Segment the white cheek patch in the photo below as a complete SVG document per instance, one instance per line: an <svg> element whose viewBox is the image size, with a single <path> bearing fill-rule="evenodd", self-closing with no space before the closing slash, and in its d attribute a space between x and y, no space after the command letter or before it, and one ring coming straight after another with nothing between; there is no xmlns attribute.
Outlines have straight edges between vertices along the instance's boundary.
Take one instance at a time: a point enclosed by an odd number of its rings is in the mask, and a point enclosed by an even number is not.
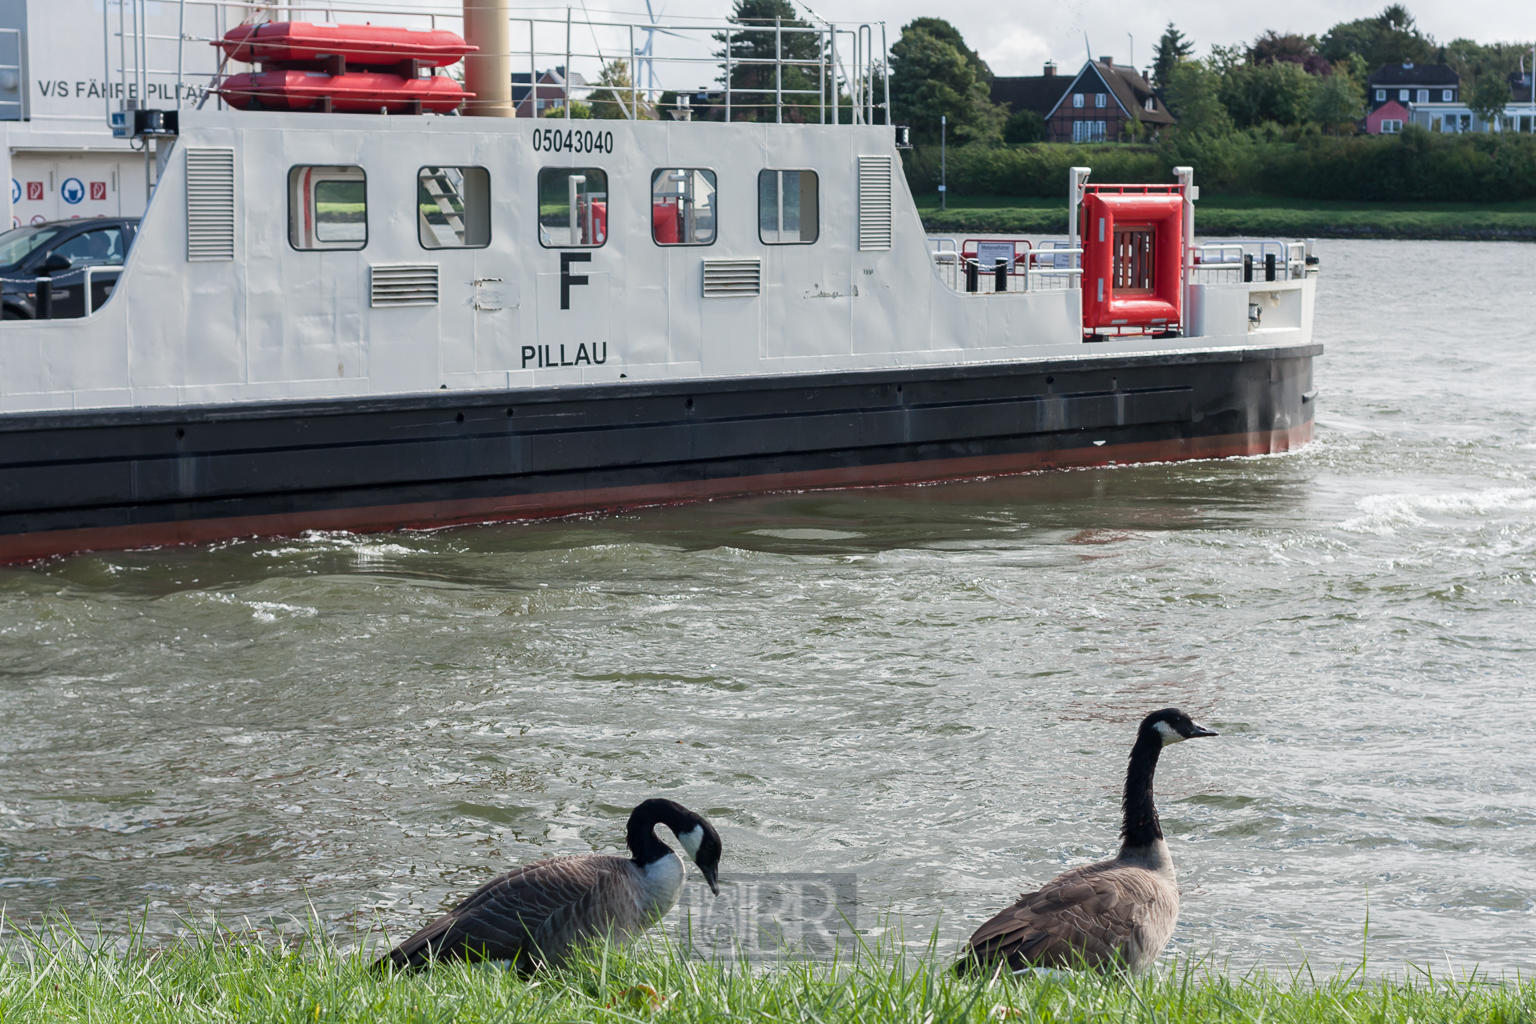
<svg viewBox="0 0 1536 1024"><path fill-rule="evenodd" d="M1154 727L1161 736L1164 746L1183 741L1185 737L1167 723L1162 721L1154 723Z"/></svg>
<svg viewBox="0 0 1536 1024"><path fill-rule="evenodd" d="M703 827L696 825L692 830L677 834L677 838L691 859L696 859L704 837Z"/></svg>

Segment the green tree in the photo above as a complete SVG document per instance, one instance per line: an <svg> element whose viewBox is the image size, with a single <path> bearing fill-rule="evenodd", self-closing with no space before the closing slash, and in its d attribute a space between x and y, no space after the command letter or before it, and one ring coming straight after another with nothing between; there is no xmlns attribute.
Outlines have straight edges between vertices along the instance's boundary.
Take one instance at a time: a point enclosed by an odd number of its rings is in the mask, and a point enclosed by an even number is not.
<svg viewBox="0 0 1536 1024"><path fill-rule="evenodd" d="M797 18L791 0L737 0L729 21L751 29L734 31L729 35L729 85L735 91L730 99L732 120L776 120L775 100L777 89L787 91L783 98L783 120L799 122L818 120L820 104L802 91L810 90L813 96L820 87L820 77L816 66L822 58L818 34L807 32L777 32L775 28L811 28L808 22ZM752 63L776 59L804 62L809 65L784 65L781 70L773 63ZM716 33L714 39L723 45L727 40L726 33ZM714 54L723 60L728 56L725 46ZM719 80L727 81L724 72Z"/></svg>
<svg viewBox="0 0 1536 1024"><path fill-rule="evenodd" d="M588 98L592 117L599 119L626 119L631 117L632 96L639 96L632 115L637 119L655 119L655 113L646 102L642 93L632 93L632 83L627 60L615 60L605 64L594 91Z"/></svg>
<svg viewBox="0 0 1536 1024"><path fill-rule="evenodd" d="M1231 68L1222 77L1220 98L1238 127L1244 128L1270 122L1288 126L1301 124L1310 119L1313 98L1318 86L1319 78L1308 74L1302 65L1285 61L1263 64L1247 64Z"/></svg>
<svg viewBox="0 0 1536 1024"><path fill-rule="evenodd" d="M570 113L571 119L589 119L593 117L592 107L584 101L572 99L570 103ZM546 105L543 112L540 116L547 118L565 118L565 113L563 107L554 105Z"/></svg>
<svg viewBox="0 0 1536 1024"><path fill-rule="evenodd" d="M1502 75L1485 74L1476 83L1471 100L1468 105L1474 113L1486 124L1493 122L1502 115L1512 96L1507 80Z"/></svg>
<svg viewBox="0 0 1536 1024"><path fill-rule="evenodd" d="M977 77L989 86L995 76L990 68L980 55L966 44L959 30L945 19L933 17L919 17L909 23L902 32L921 31L952 45L963 55L976 71Z"/></svg>
<svg viewBox="0 0 1536 1024"><path fill-rule="evenodd" d="M1346 126L1352 126L1364 116L1365 92L1361 85L1349 74L1337 69L1333 74L1321 80L1312 98L1310 114L1312 120L1337 135Z"/></svg>
<svg viewBox="0 0 1536 1024"><path fill-rule="evenodd" d="M1167 89L1174 67L1191 56L1194 51L1194 42L1183 35L1170 20L1156 47L1153 69L1153 84L1158 90Z"/></svg>
<svg viewBox="0 0 1536 1024"><path fill-rule="evenodd" d="M913 23L904 27L901 36L891 48L891 96L896 120L911 125L914 135L925 141L938 141L941 115L948 117L952 135L960 142L1001 143L1008 109L991 101L988 86L979 76L978 69L960 48ZM936 19L918 19L928 23Z"/></svg>
<svg viewBox="0 0 1536 1024"><path fill-rule="evenodd" d="M1375 17L1335 24L1320 40L1320 54L1328 61L1344 60L1352 53L1361 55L1373 69L1385 64L1405 62L1432 63L1438 55L1434 40L1420 31L1411 15L1402 4L1391 4Z"/></svg>
<svg viewBox="0 0 1536 1024"><path fill-rule="evenodd" d="M1187 135L1220 136L1231 134L1234 128L1232 117L1220 99L1221 76L1201 61L1185 61L1173 66L1166 91L1166 101L1171 112L1177 120L1179 133Z"/></svg>
<svg viewBox="0 0 1536 1024"><path fill-rule="evenodd" d="M1034 110L1023 110L1010 113L1004 127L1003 136L1004 142L1010 145L1036 143L1044 140L1046 127L1043 117Z"/></svg>

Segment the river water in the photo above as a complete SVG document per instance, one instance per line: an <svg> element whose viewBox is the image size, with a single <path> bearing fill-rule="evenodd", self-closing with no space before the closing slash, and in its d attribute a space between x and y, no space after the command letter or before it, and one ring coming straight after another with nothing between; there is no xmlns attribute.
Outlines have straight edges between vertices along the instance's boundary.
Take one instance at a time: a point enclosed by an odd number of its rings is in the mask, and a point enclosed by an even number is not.
<svg viewBox="0 0 1536 1024"><path fill-rule="evenodd" d="M1027 476L933 487L773 496L570 521L375 536L325 535L178 550L88 555L0 571L0 898L12 919L35 922L52 909L117 927L146 909L157 932L180 916L296 926L312 911L340 936L382 923L398 934L511 864L558 852L615 851L629 806L664 793L712 816L725 840L724 878L793 871L854 873L861 929L894 911L908 935L952 944L1029 884L1114 850L1120 778L1136 721L1149 710L1178 704L1223 735L1165 752L1158 795L1185 897L1174 949L1237 963L1334 965L1359 960L1368 912L1372 970L1426 964L1536 970L1536 614L1536 361L1530 324L1536 249L1513 244L1321 242L1317 441L1287 456Z"/></svg>

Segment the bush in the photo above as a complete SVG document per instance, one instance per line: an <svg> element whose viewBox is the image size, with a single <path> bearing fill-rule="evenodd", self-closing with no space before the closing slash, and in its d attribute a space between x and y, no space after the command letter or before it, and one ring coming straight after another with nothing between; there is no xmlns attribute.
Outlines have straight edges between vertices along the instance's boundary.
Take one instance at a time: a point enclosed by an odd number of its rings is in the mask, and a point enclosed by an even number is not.
<svg viewBox="0 0 1536 1024"><path fill-rule="evenodd" d="M1046 128L1044 118L1032 109L1013 112L1008 118L1004 126L1003 141L1007 144L1025 144L1041 142L1045 137Z"/></svg>
<svg viewBox="0 0 1536 1024"><path fill-rule="evenodd" d="M1171 180L1159 152L1147 146L1034 144L1001 148L974 146L951 147L948 152L948 186L951 194L1001 196L1065 196L1070 166L1092 166L1094 182L1161 182ZM939 147L928 145L907 152L904 167L913 194L933 194L939 185L940 155Z"/></svg>

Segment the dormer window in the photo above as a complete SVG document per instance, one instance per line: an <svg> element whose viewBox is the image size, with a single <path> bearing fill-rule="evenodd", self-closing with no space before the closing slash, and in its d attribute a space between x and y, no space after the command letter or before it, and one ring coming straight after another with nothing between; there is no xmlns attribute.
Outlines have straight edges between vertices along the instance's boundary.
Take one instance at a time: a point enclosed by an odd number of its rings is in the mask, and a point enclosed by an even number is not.
<svg viewBox="0 0 1536 1024"><path fill-rule="evenodd" d="M1155 111L1155 101L1153 97L1148 97L1145 101L1145 109L1149 111Z"/></svg>

